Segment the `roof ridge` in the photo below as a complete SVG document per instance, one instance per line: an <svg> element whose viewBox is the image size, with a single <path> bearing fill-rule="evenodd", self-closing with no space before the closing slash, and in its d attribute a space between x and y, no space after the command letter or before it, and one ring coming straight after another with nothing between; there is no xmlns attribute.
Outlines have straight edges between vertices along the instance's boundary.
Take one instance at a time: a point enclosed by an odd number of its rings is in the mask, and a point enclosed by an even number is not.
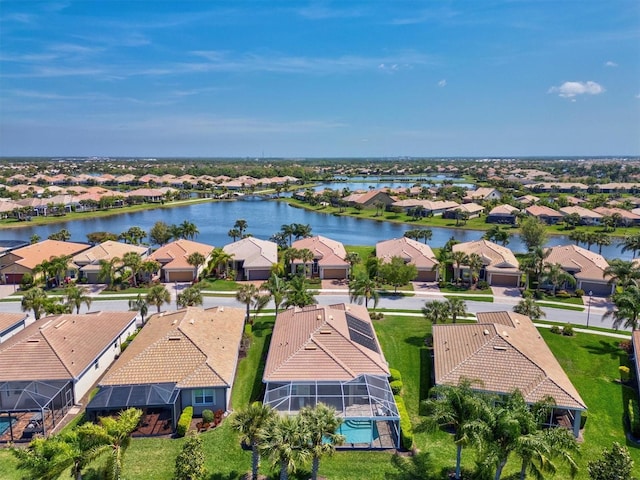
<svg viewBox="0 0 640 480"><path fill-rule="evenodd" d="M335 362L354 378L355 378L354 372L349 368L337 357L335 355L332 351L325 346L319 343L313 337L309 340L312 342L318 347L326 353Z"/></svg>
<svg viewBox="0 0 640 480"><path fill-rule="evenodd" d="M552 377L546 375L544 379L533 389L532 389L530 393L534 392L546 381L550 382L557 387L564 393L571 398L577 403L583 405L586 409L587 407L582 399L578 399L555 381Z"/></svg>
<svg viewBox="0 0 640 480"><path fill-rule="evenodd" d="M38 331L38 333L44 340L48 346L60 363L71 377L74 378L74 376L67 365L60 356L47 337L43 332L46 330L41 327ZM46 324L42 326L45 327L50 324L48 323L53 322L55 316Z"/></svg>

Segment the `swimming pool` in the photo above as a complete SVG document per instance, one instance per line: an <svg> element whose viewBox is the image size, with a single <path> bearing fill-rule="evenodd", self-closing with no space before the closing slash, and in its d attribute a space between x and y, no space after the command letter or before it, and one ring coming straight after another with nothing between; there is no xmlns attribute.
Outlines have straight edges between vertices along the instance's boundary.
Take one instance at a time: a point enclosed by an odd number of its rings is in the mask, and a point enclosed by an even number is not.
<svg viewBox="0 0 640 480"><path fill-rule="evenodd" d="M379 437L379 434L376 423L372 420L352 420L345 420L340 426L337 432L345 437L345 445L352 444L370 444Z"/></svg>
<svg viewBox="0 0 640 480"><path fill-rule="evenodd" d="M0 435L1 435L5 434L8 429L9 431L9 426L15 424L15 423L17 419L14 417L1 416L3 417L0 417Z"/></svg>

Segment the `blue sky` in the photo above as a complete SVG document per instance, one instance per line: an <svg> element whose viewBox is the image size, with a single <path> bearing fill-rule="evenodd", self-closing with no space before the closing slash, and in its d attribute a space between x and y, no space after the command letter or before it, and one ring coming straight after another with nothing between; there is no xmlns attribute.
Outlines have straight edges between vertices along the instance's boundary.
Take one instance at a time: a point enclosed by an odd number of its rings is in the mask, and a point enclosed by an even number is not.
<svg viewBox="0 0 640 480"><path fill-rule="evenodd" d="M445 1L203 1L0 1L0 156L165 156L312 157L596 155L640 155L640 3L636 0L495 1L489 0Z"/></svg>

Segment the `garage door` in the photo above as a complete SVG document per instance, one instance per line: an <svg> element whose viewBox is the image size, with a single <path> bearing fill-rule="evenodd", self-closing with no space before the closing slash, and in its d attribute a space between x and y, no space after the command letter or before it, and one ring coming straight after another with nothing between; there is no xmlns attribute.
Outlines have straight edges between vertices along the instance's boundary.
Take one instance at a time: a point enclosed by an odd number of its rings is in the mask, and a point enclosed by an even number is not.
<svg viewBox="0 0 640 480"><path fill-rule="evenodd" d="M270 276L270 270L246 270L247 281L248 280L268 280Z"/></svg>
<svg viewBox="0 0 640 480"><path fill-rule="evenodd" d="M169 282L188 282L193 280L193 272L186 271L184 272L168 272L168 277L170 277L166 280Z"/></svg>
<svg viewBox="0 0 640 480"><path fill-rule="evenodd" d="M418 276L416 277L416 281L434 281L436 280L437 272L435 271L427 271L423 270L418 272Z"/></svg>
<svg viewBox="0 0 640 480"><path fill-rule="evenodd" d="M344 269L323 269L323 273L322 278L327 279L345 279L347 276L347 271Z"/></svg>
<svg viewBox="0 0 640 480"><path fill-rule="evenodd" d="M23 273L13 273L9 274L5 274L5 280L7 284L18 284L20 283L22 279Z"/></svg>
<svg viewBox="0 0 640 480"><path fill-rule="evenodd" d="M587 295L591 290L593 293L593 295L602 296L607 296L611 295L611 286L609 285L592 282L586 282L582 281L580 289L581 287Z"/></svg>
<svg viewBox="0 0 640 480"><path fill-rule="evenodd" d="M518 282L519 278L518 276L507 275L493 274L491 277L491 285L496 286L518 286Z"/></svg>

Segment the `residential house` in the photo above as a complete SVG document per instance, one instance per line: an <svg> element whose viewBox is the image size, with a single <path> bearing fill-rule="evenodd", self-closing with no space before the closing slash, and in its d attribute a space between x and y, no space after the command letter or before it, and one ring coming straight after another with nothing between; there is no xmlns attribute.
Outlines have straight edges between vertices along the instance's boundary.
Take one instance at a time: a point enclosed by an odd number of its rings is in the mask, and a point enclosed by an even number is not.
<svg viewBox="0 0 640 480"><path fill-rule="evenodd" d="M486 218L486 223L494 223L515 225L517 221L517 214L519 211L519 209L515 207L508 204L503 204L495 207L491 210Z"/></svg>
<svg viewBox="0 0 640 480"><path fill-rule="evenodd" d="M72 256L90 248L90 245L82 243L67 242L47 239L43 241L13 250L0 258L0 278L6 284L16 284L20 283L24 274L27 273L34 274L34 269L45 260L49 260L53 257L68 256ZM65 276L73 276L74 267L72 266Z"/></svg>
<svg viewBox="0 0 640 480"><path fill-rule="evenodd" d="M593 209L593 211L605 217L611 217L617 214L621 217L621 222L619 226L623 226L627 227L636 225L640 224L640 214L621 208L609 207L598 207Z"/></svg>
<svg viewBox="0 0 640 480"><path fill-rule="evenodd" d="M67 314L45 317L30 324L0 345L0 411L16 417L31 412L33 422L30 427L15 431L12 427L2 438L9 441L28 440L37 432L46 435L57 427L74 404L78 405L121 352L121 344L135 332L136 312L122 312L104 311L77 315Z"/></svg>
<svg viewBox="0 0 640 480"><path fill-rule="evenodd" d="M443 324L433 325L433 380L436 385L459 385L462 380L471 380L473 389L499 395L506 395L518 389L528 404L544 400L548 396L554 399L555 404L546 423L553 426L564 426L570 429L577 438L579 434L581 414L588 408L585 403L540 335L529 317L512 312L477 312L477 324Z"/></svg>
<svg viewBox="0 0 640 480"><path fill-rule="evenodd" d="M541 221L547 224L552 225L562 221L563 215L558 211L546 206L540 205L531 205L525 209L526 214L537 218Z"/></svg>
<svg viewBox="0 0 640 480"><path fill-rule="evenodd" d="M534 192L568 193L585 192L590 188L585 184L577 182L543 182L541 183L536 183L529 186Z"/></svg>
<svg viewBox="0 0 640 480"><path fill-rule="evenodd" d="M537 203L540 199L539 197L532 195L525 195L517 198L517 201L526 206L532 205Z"/></svg>
<svg viewBox="0 0 640 480"><path fill-rule="evenodd" d="M429 245L405 237L378 242L376 245L376 257L383 263L389 263L393 257L399 257L403 259L405 263L415 265L418 270L416 281L438 281L438 269L439 263Z"/></svg>
<svg viewBox="0 0 640 480"><path fill-rule="evenodd" d="M264 402L282 414L295 415L305 406L313 407L320 402L335 408L338 414L344 421L339 433L346 436L345 446L365 448L397 448L399 444L399 414L388 381L389 371L387 363L375 333L368 311L364 306L340 304L328 306L314 305L302 308L295 307L282 311L276 318L262 381L266 386Z"/></svg>
<svg viewBox="0 0 640 480"><path fill-rule="evenodd" d="M0 312L0 344L26 327L26 322L29 316L25 313L10 313Z"/></svg>
<svg viewBox="0 0 640 480"><path fill-rule="evenodd" d="M299 250L306 249L310 250L314 256L311 267L311 275L319 277L321 279L344 279L348 278L350 268L350 264L345 259L347 255L346 251L342 243L322 236L316 236L314 237L304 238L293 242L291 247ZM299 266L303 265L302 259L294 259L292 262L292 271L297 271Z"/></svg>
<svg viewBox="0 0 640 480"><path fill-rule="evenodd" d="M165 282L187 282L195 280L205 267L209 260L215 247L209 245L184 239L180 239L160 247L149 256L149 259L157 261L161 264L161 279ZM189 264L188 260L189 256L196 252L201 253L205 258L204 264L199 266L197 270L193 265Z"/></svg>
<svg viewBox="0 0 640 480"><path fill-rule="evenodd" d="M478 217L485 211L484 207L476 203L470 202L472 203L464 203L457 206L452 207L443 212L442 217L448 219L457 219L459 212L466 212L469 219Z"/></svg>
<svg viewBox="0 0 640 480"><path fill-rule="evenodd" d="M369 192L363 193L354 193L342 199L348 204L352 206L361 205L364 207L375 207L376 203L381 203L385 205L385 208L393 204L396 200L384 190L370 190Z"/></svg>
<svg viewBox="0 0 640 480"><path fill-rule="evenodd" d="M115 258L122 260L126 253L133 252L138 254L144 261L149 253L149 247L127 244L115 241L105 241L86 250L74 256L72 260L73 264L78 268L78 275L79 279L85 279L89 283L104 283L108 279L100 278L101 260L109 261Z"/></svg>
<svg viewBox="0 0 640 480"><path fill-rule="evenodd" d="M441 216L447 210L460 207L460 204L454 201L434 200L411 199L407 199L392 203L393 206L401 208L407 212L418 207L422 208L421 216L425 217L428 216Z"/></svg>
<svg viewBox="0 0 640 480"><path fill-rule="evenodd" d="M476 189L468 191L468 192L463 198L463 203L479 202L491 200L500 200L502 197L502 195L497 189L489 187L480 187Z"/></svg>
<svg viewBox="0 0 640 480"><path fill-rule="evenodd" d="M271 276L271 272L273 265L278 263L278 247L276 243L252 237L247 237L235 242L224 246L223 251L228 254L232 255L231 268L237 273L236 280L266 280Z"/></svg>
<svg viewBox="0 0 640 480"><path fill-rule="evenodd" d="M461 243L452 246L453 252L462 251L467 255L476 254L482 258L483 266L479 273L479 280L485 280L489 285L496 286L510 286L515 287L519 286L522 273L519 269L519 263L511 250L505 247L486 240L482 239L476 241ZM462 264L459 271L454 272L456 278L463 277L461 278L469 277L470 273L469 266Z"/></svg>
<svg viewBox="0 0 640 480"><path fill-rule="evenodd" d="M230 406L231 392L238 363L238 358L244 327L245 310L220 306L212 308L189 307L176 311L153 315L99 383L99 391L87 406L87 413L91 418L107 415L127 408L134 407L156 412L165 423L175 429L179 415L186 406L193 406L195 416L200 416L205 409L226 411Z"/></svg>
<svg viewBox="0 0 640 480"><path fill-rule="evenodd" d="M588 295L590 291L595 295L605 296L613 294L615 286L608 283L612 277L604 275L604 271L609 265L605 258L601 255L573 244L552 247L548 249L549 253L545 260L545 264L560 264L563 270L574 276L577 282L575 288L584 290Z"/></svg>
<svg viewBox="0 0 640 480"><path fill-rule="evenodd" d="M580 216L582 225L600 225L603 215L600 214L592 210L579 206L568 206L568 207L559 208L559 212L565 217L572 214L576 213Z"/></svg>

